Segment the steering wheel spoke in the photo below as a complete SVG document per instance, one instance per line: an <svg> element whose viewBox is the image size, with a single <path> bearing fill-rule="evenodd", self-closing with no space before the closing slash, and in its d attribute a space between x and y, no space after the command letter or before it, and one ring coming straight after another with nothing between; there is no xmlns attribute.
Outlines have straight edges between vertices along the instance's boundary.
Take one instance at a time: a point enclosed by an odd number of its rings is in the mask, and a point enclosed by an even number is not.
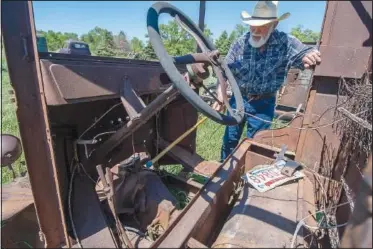
<svg viewBox="0 0 373 249"><path fill-rule="evenodd" d="M236 100L236 105L238 110L243 110L243 99L236 81L225 62L221 60L219 52L214 46L210 40L205 37L203 33L193 21L177 8L166 2L157 2L148 10L147 21L147 25L150 42L163 68L175 86L187 101L193 105L197 110L209 118L221 124L228 125L238 125L244 118L243 112L234 112L230 106L225 91L223 95L224 104L231 115L227 115L220 113L207 104L191 87L177 69L175 64L182 64L207 63L211 65L220 82L228 80L231 85L232 91ZM175 57L171 57L166 50L161 39L158 23L160 14L166 13L172 16L180 26L194 38L203 52ZM211 95L216 101L219 98L212 94Z"/></svg>

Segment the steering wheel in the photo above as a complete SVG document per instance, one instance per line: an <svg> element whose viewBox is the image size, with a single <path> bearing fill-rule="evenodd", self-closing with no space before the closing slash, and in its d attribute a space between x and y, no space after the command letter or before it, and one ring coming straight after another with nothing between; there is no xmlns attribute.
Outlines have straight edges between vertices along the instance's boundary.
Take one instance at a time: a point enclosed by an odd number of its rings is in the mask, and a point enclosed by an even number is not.
<svg viewBox="0 0 373 249"><path fill-rule="evenodd" d="M172 5L166 2L157 2L148 10L147 17L147 26L150 42L163 68L175 87L179 90L183 97L199 111L209 118L220 124L227 125L237 125L243 120L244 114L243 99L235 78L225 62L220 59L218 52L212 43L206 38L201 30L194 24L192 20L181 11ZM206 63L210 63L220 83L229 81L231 88L236 100L236 111L231 108L226 98L224 98L224 102L230 115L229 116L218 112L210 106L192 89L179 72L175 65L176 64ZM177 22L194 38L201 49L202 53L191 54L178 57L171 57L166 50L161 39L158 23L159 17L161 13L167 13L176 19Z"/></svg>

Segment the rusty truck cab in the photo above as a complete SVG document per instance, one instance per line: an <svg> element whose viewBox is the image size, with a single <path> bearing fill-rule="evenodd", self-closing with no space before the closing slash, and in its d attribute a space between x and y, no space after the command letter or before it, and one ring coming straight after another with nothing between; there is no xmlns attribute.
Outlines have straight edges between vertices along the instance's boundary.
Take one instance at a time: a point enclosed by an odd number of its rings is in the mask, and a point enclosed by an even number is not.
<svg viewBox="0 0 373 249"><path fill-rule="evenodd" d="M5 1L2 5L4 11L2 29L10 77L17 99L17 113L41 240L45 247L94 247L107 248L122 247L114 217L110 213L107 200L98 194L97 187L99 180L96 166L105 162L103 166L119 171L120 165L134 154L145 155L153 159L163 149L196 124L199 115L196 109L182 95L170 88L173 84L159 62L154 62L92 56L37 52L36 33L31 2ZM323 155L325 146L339 147L338 138L329 125L319 130L295 129L290 127L260 132L252 139L243 139L231 155L222 163L206 161L196 153L196 135L194 131L174 147L159 161L159 165L180 163L186 168L205 177L206 181L202 183L172 175L150 172L143 189L149 197L146 211L139 216L139 224L130 216L122 214L120 218L134 247L159 248L187 247L191 248L214 247L266 247L313 246L311 232L303 227L296 233L298 222L317 210L317 184L311 172L304 170L305 177L267 192L261 192L242 184L241 176L256 166L273 163L282 146L287 145L286 157L316 168L324 167ZM344 50L334 37L343 38L342 28L333 20L346 11L352 14L346 18L355 23L354 30L359 30L359 41L365 40L370 33L360 21L360 13L352 2L328 2L323 23L320 50L323 55L323 63L314 71L301 72L292 81L308 82L308 86L289 87L282 98L282 105L294 110L302 102L302 112L308 115L291 118L291 126L307 128L312 121L312 114L319 115L338 101L336 94L341 67L349 77L361 77L371 57L371 43L367 47L352 41ZM171 205L165 227L153 240L148 240L140 233L157 219L162 221L160 209ZM174 198L167 189L170 185L187 193L190 202L182 208L175 208ZM358 64L351 60L350 47L362 57ZM348 211L338 209L340 220L348 220ZM327 114L325 119L319 122L321 126L331 122L332 116ZM316 226L318 221L310 219L306 222L310 226ZM177 69L182 73L187 72L187 68L181 64ZM346 177L347 182L356 190L358 186ZM369 11L369 3L363 2L363 10ZM114 133L122 138L120 143L112 137ZM336 65L334 59L335 54L342 56ZM74 167L76 158L83 166ZM289 108L278 111L285 115Z"/></svg>

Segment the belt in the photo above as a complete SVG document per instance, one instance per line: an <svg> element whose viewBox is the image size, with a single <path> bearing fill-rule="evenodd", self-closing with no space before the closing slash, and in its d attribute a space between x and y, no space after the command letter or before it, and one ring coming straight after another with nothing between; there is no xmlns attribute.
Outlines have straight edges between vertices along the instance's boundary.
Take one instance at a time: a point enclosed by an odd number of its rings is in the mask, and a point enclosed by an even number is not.
<svg viewBox="0 0 373 249"><path fill-rule="evenodd" d="M276 94L270 93L266 93L268 94L248 94L246 95L248 100L249 101L262 99L266 99L274 97L276 97Z"/></svg>
<svg viewBox="0 0 373 249"><path fill-rule="evenodd" d="M256 100L269 98L276 97L276 93L271 93L255 94L251 94L245 93L244 89L243 89L240 87L241 92L243 96L246 96L249 101L252 100Z"/></svg>

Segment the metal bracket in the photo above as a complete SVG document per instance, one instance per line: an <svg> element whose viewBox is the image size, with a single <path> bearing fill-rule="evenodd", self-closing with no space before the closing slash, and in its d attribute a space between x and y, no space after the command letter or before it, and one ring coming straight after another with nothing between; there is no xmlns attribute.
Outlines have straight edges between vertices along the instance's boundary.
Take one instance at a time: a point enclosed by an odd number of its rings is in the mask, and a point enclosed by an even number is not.
<svg viewBox="0 0 373 249"><path fill-rule="evenodd" d="M124 83L122 86L120 93L120 97L123 105L128 115L131 120L138 119L140 118L140 113L146 106L142 99L139 97L133 88L127 75L124 78Z"/></svg>
<svg viewBox="0 0 373 249"><path fill-rule="evenodd" d="M286 159L285 155L287 148L287 146L286 145L282 145L281 150L279 153L275 153L275 155L274 155L276 159L275 158L275 163L281 161L279 160L284 160Z"/></svg>
<svg viewBox="0 0 373 249"><path fill-rule="evenodd" d="M292 160L287 160L284 166L281 171L282 174L287 176L289 177L293 176L293 175L298 168L302 166L298 163Z"/></svg>

